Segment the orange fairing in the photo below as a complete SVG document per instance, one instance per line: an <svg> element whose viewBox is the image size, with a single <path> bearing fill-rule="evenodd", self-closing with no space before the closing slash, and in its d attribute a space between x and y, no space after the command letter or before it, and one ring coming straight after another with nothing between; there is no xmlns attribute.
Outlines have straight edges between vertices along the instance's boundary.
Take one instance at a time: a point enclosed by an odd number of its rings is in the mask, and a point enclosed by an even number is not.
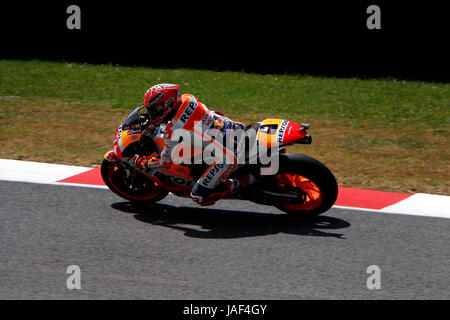
<svg viewBox="0 0 450 320"><path fill-rule="evenodd" d="M305 137L307 133L305 128L301 125L291 121L280 119L265 119L261 124L258 133L258 140L261 144L267 148L275 147L285 145L292 144Z"/></svg>
<svg viewBox="0 0 450 320"><path fill-rule="evenodd" d="M133 131L131 130L124 130L121 137L122 144L124 149L132 143L137 141L141 139L142 133L133 133Z"/></svg>
<svg viewBox="0 0 450 320"><path fill-rule="evenodd" d="M123 152L126 148L128 146L132 143L140 140L142 133L140 132L133 132L133 130L124 130L122 131L120 127L119 128L116 132L115 141L114 145L113 150L118 157L122 159L122 154Z"/></svg>
<svg viewBox="0 0 450 320"><path fill-rule="evenodd" d="M281 119L267 119L262 122L257 134L257 136L259 143L263 146L268 149L272 147L275 147L277 142L277 137L280 126L280 124L284 121Z"/></svg>
<svg viewBox="0 0 450 320"><path fill-rule="evenodd" d="M172 163L168 169L158 169L157 171L158 173L153 176L147 175L158 184L164 186L164 189L171 191L176 191L184 193L189 193L193 186L194 180L190 174L190 168L185 166ZM175 186L170 186L167 182L163 182L168 179ZM163 181L159 180L163 178Z"/></svg>

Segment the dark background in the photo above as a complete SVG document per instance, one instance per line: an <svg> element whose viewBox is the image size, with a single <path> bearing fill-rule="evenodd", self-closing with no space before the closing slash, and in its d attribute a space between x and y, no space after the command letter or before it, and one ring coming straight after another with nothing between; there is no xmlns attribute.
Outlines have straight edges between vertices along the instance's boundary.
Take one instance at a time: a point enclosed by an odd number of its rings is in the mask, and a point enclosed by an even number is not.
<svg viewBox="0 0 450 320"><path fill-rule="evenodd" d="M247 1L138 1L98 1L73 0L54 2L29 2L25 1L1 4L1 58L42 59L159 67L189 67L219 70L233 70L264 73L303 73L315 75L371 77L391 77L435 81L448 81L448 18L444 2L374 1ZM67 15L66 10L72 3L81 7L81 30L68 30L66 26ZM366 26L367 15L366 10L371 3L381 7L381 30L369 30Z"/></svg>

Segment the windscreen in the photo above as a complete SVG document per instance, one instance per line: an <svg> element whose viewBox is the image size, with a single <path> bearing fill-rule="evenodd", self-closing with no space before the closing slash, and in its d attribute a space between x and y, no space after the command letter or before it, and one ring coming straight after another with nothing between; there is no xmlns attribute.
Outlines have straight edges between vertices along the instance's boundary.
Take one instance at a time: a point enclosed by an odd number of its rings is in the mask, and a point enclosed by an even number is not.
<svg viewBox="0 0 450 320"><path fill-rule="evenodd" d="M122 124L122 130L138 129L143 128L144 128L148 121L148 115L146 111L144 106L139 106L128 116Z"/></svg>

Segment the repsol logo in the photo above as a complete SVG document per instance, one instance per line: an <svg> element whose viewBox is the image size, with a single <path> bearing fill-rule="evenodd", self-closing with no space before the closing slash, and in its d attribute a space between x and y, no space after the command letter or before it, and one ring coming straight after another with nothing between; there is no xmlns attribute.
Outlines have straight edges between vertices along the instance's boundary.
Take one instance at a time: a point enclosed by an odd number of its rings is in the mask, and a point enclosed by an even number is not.
<svg viewBox="0 0 450 320"><path fill-rule="evenodd" d="M290 122L287 120L283 120L283 121L280 126L277 137L277 142L280 144L282 144L284 135L287 125Z"/></svg>
<svg viewBox="0 0 450 320"><path fill-rule="evenodd" d="M184 111L180 118L180 121L185 124L195 110L198 104L194 101L190 101L188 105L186 106Z"/></svg>
<svg viewBox="0 0 450 320"><path fill-rule="evenodd" d="M218 163L208 172L202 182L204 186L208 186L219 171L223 168L224 164L220 163Z"/></svg>

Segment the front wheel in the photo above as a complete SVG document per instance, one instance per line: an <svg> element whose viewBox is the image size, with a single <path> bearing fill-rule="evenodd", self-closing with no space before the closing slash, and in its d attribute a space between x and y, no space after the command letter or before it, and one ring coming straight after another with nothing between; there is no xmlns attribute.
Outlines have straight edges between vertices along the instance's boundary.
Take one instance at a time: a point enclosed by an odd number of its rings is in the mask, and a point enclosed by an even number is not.
<svg viewBox="0 0 450 320"><path fill-rule="evenodd" d="M282 154L280 157L280 168L278 174L274 176L279 191L286 192L292 194L297 192L299 196L299 202L295 203L279 205L274 205L279 209L289 214L304 217L309 217L318 215L330 209L336 201L338 193L338 186L335 178L331 171L323 164L318 160L302 154Z"/></svg>
<svg viewBox="0 0 450 320"><path fill-rule="evenodd" d="M128 168L122 163L118 161L110 161L103 159L101 166L101 174L104 181L108 188L116 194L125 199L134 202L148 202L153 203L161 200L168 195L168 191L157 185L143 174L137 170L135 170Z"/></svg>

